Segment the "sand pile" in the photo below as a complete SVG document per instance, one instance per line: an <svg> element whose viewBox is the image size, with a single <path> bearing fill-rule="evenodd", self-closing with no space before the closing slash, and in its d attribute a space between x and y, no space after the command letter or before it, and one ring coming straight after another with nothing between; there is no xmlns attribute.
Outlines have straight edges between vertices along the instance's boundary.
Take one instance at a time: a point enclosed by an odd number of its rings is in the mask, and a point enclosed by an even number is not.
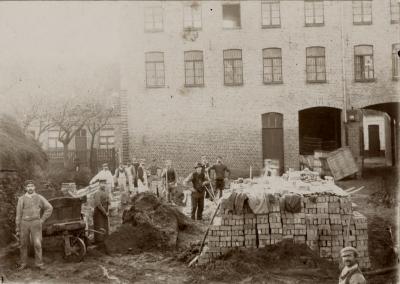
<svg viewBox="0 0 400 284"><path fill-rule="evenodd" d="M123 225L110 235L105 242L107 252L112 253L135 253L154 249L159 250L163 250L176 249L179 240L179 244L183 244L186 242L182 238L198 230L195 224L187 217L179 211L178 207L164 203L154 195L150 193L140 193L133 198L131 207L123 212Z"/></svg>

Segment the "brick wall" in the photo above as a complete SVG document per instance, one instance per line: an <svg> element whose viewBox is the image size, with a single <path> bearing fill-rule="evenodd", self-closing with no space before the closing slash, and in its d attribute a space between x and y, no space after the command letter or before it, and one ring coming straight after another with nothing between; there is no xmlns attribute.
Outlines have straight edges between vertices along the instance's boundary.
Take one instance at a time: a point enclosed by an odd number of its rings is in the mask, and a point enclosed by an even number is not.
<svg viewBox="0 0 400 284"><path fill-rule="evenodd" d="M340 9L342 1L324 1L325 26L321 27L304 27L303 1L281 1L281 29L261 29L260 1L241 1L241 30L222 30L222 6L220 1L202 1L202 28L192 40L184 37L182 31L183 15L181 1L154 2L150 5L161 5L164 10L164 32L144 33L144 7L151 4L141 1L122 4L120 33L121 37L121 88L127 95L129 130L131 155L149 158L156 156L161 159L172 158L183 169L191 166L202 153L212 157L218 154L223 155L228 165L232 167L237 175L243 175L251 163L258 170L262 165L261 115L268 112L282 112L284 119L284 167L299 168L298 111L312 107L323 106L343 109L342 57L344 56L346 89L348 96L348 106L357 108L378 102L400 101L396 94L399 83L391 79L391 44L399 29L398 25L390 25L389 0L379 5L373 2L373 25L355 27L352 23L352 1L343 2L345 12L343 22L345 35L341 35ZM354 46L358 44L370 44L374 46L374 63L376 79L373 83L354 83ZM319 84L306 84L305 49L310 46L325 46L327 83ZM204 56L204 88L188 88L184 86L184 51L201 50ZM277 47L282 48L282 64L283 84L269 85L263 84L262 48ZM224 86L223 49L241 48L243 61L243 85L234 87ZM165 88L146 88L144 53L150 51L164 51L165 75ZM344 54L340 51L343 37Z"/></svg>

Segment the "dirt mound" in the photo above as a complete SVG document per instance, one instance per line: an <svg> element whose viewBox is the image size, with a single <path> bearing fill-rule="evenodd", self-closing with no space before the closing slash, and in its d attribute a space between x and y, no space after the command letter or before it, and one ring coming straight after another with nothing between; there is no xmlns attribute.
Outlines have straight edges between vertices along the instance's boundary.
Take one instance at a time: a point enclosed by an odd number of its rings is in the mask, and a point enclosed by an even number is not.
<svg viewBox="0 0 400 284"><path fill-rule="evenodd" d="M382 189L375 192L368 198L370 202L376 205L382 205L386 207L391 208L397 205L397 192L400 187L400 183L398 171L398 166L390 169L386 169L378 172L382 178Z"/></svg>
<svg viewBox="0 0 400 284"><path fill-rule="evenodd" d="M154 249L164 250L177 248L178 240L180 246L184 246L188 243L185 240L187 236L198 235L199 230L195 224L187 217L179 211L178 207L164 203L154 195L150 193L140 193L133 198L131 207L123 212L123 225L115 232L110 235L105 242L107 252L112 253L134 253Z"/></svg>
<svg viewBox="0 0 400 284"><path fill-rule="evenodd" d="M322 259L304 244L296 244L288 240L280 243L276 245L268 246L264 248L234 250L225 255L220 257L216 262L196 269L207 271L206 276L209 280L217 281L221 280L228 281L227 276L234 281L258 274L270 273L275 274L279 274L284 271L284 273L299 274L304 278L306 273L311 278L317 277L327 279L336 279L339 272L338 265L332 262ZM276 283L286 283L277 281ZM255 277L252 281L256 281Z"/></svg>

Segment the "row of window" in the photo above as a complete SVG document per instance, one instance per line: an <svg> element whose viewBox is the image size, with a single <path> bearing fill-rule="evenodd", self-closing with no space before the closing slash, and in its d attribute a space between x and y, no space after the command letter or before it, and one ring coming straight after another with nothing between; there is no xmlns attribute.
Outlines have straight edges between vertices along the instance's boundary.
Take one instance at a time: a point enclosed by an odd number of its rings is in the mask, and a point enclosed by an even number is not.
<svg viewBox="0 0 400 284"><path fill-rule="evenodd" d="M360 82L371 81L375 80L373 54L373 45L359 45L354 47L354 67L355 81ZM325 47L308 47L306 50L306 80L310 83L322 83L326 82L326 72ZM204 86L204 62L203 51L185 51L184 55L185 87L200 87ZM223 50L224 85L230 86L243 85L243 71L242 50L238 49ZM282 68L282 52L280 48L266 48L262 50L263 70L263 82L266 84L283 83ZM164 52L147 52L145 56L146 80L146 85L148 88L165 86L165 77ZM398 53L400 49L400 44L392 44L392 69L393 79L398 79L399 75L399 58Z"/></svg>
<svg viewBox="0 0 400 284"><path fill-rule="evenodd" d="M261 17L262 21L261 26L264 28L275 28L281 26L280 4L280 0L269 0L265 1L261 1ZM324 25L324 0L304 0L304 14L306 26L320 26ZM183 6L183 26L185 30L202 30L202 12L200 2L193 2L192 4ZM353 15L353 23L357 25L372 24L372 0L356 0L352 1ZM159 32L164 30L164 13L162 7L145 7L145 31L150 32ZM240 3L230 4L222 4L223 28L230 29L237 29L241 28L241 22ZM400 0L386 0L390 2L390 7L391 23L400 23Z"/></svg>
<svg viewBox="0 0 400 284"><path fill-rule="evenodd" d="M115 140L114 129L110 128L107 128L100 130L99 137L99 148L102 149L110 149L115 147ZM48 133L48 149L61 149L63 148L63 144L58 140L59 135L59 131L57 130L49 130ZM81 135L86 138L86 130L82 129L81 131Z"/></svg>

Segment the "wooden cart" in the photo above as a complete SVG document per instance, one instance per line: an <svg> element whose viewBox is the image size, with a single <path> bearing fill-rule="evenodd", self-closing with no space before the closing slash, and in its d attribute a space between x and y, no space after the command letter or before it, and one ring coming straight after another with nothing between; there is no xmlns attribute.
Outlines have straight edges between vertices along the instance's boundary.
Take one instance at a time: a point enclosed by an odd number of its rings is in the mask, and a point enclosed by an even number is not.
<svg viewBox="0 0 400 284"><path fill-rule="evenodd" d="M86 224L81 214L81 205L86 202L86 197L82 198L64 197L59 197L48 200L53 207L52 215L46 221L43 225L43 236L63 236L64 252L64 256L67 260L78 262L82 260L86 253L87 240L86 231Z"/></svg>

